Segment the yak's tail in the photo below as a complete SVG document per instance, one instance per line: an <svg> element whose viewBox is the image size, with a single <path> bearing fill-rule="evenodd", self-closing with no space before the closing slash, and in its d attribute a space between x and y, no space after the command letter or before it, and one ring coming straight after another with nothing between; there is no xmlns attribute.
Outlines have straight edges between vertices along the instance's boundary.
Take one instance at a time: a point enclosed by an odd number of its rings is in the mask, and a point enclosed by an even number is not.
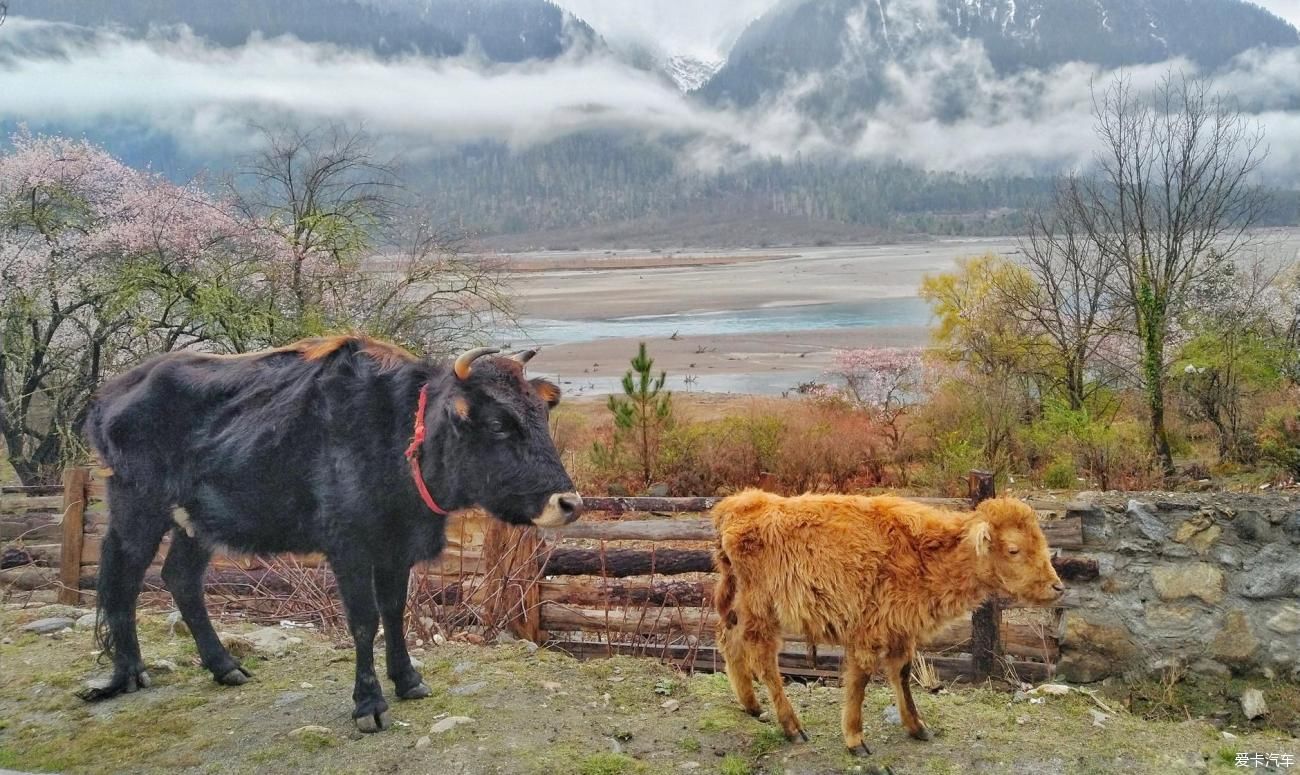
<svg viewBox="0 0 1300 775"><path fill-rule="evenodd" d="M728 628L733 627L737 624L737 616L734 610L736 587L735 573L729 558L726 554L719 538L715 546L714 555L714 563L719 577L714 590L714 606L719 618L720 626Z"/></svg>

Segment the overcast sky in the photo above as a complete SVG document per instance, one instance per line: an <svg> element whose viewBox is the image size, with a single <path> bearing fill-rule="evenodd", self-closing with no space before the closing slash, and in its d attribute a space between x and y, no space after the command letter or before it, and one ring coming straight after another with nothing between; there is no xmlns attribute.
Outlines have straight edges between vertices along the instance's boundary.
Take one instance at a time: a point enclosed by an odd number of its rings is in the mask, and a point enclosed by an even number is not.
<svg viewBox="0 0 1300 775"><path fill-rule="evenodd" d="M596 31L612 41L633 41L658 47L668 54L683 54L706 60L723 58L736 38L751 21L776 4L777 0L554 0L560 5L591 24ZM1294 5L1300 0L1287 0Z"/></svg>
<svg viewBox="0 0 1300 775"><path fill-rule="evenodd" d="M1252 0L1257 4L1266 8L1275 14L1287 20L1294 26L1300 27L1300 0ZM626 0L604 0L612 5L632 4Z"/></svg>

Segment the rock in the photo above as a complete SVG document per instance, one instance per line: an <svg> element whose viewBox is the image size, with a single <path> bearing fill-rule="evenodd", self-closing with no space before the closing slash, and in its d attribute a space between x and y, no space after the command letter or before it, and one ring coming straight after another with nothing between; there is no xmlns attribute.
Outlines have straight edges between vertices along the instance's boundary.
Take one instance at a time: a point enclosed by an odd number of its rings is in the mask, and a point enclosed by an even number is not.
<svg viewBox="0 0 1300 775"><path fill-rule="evenodd" d="M647 490L647 495L650 497L668 497L670 490L669 485L665 483L654 483Z"/></svg>
<svg viewBox="0 0 1300 775"><path fill-rule="evenodd" d="M42 616L47 617L69 618L74 620L89 613L94 613L93 610L81 607L55 603L41 606L37 609Z"/></svg>
<svg viewBox="0 0 1300 775"><path fill-rule="evenodd" d="M1042 695L1061 696L1069 694L1071 690L1069 686L1061 684L1043 684L1029 691L1028 694L1035 695Z"/></svg>
<svg viewBox="0 0 1300 775"><path fill-rule="evenodd" d="M175 663L166 659L155 659L149 663L148 667L150 671L167 672L176 672L179 668Z"/></svg>
<svg viewBox="0 0 1300 775"><path fill-rule="evenodd" d="M307 692L284 692L273 701L273 706L279 708L297 703L308 697Z"/></svg>
<svg viewBox="0 0 1300 775"><path fill-rule="evenodd" d="M901 725L901 716L897 707L892 704L886 708L885 708L882 715L886 723L897 725Z"/></svg>
<svg viewBox="0 0 1300 775"><path fill-rule="evenodd" d="M306 737L332 737L332 731L330 728L318 725L309 725L297 728L288 733L290 738L298 739Z"/></svg>
<svg viewBox="0 0 1300 775"><path fill-rule="evenodd" d="M87 613L77 619L74 624L74 629L79 630L93 630L96 624L97 616L95 613Z"/></svg>
<svg viewBox="0 0 1300 775"><path fill-rule="evenodd" d="M410 657L410 662L412 667L418 670L423 667L423 662L415 657Z"/></svg>
<svg viewBox="0 0 1300 775"><path fill-rule="evenodd" d="M1069 504L1067 511L1067 516L1078 516L1081 520L1084 538L1086 543L1099 543L1103 540L1110 537L1111 531L1107 521L1105 512L1099 507L1084 503Z"/></svg>
<svg viewBox="0 0 1300 775"><path fill-rule="evenodd" d="M1110 720L1110 716L1097 709L1093 708L1088 710L1092 720L1093 727L1100 727L1104 728L1106 722Z"/></svg>
<svg viewBox="0 0 1300 775"><path fill-rule="evenodd" d="M660 704L662 708L669 712L673 712L679 709L680 705L680 701L673 699L669 699Z"/></svg>
<svg viewBox="0 0 1300 775"><path fill-rule="evenodd" d="M174 611L168 614L166 621L168 628L169 635L173 637L181 637L188 636L190 632L188 627L184 621L182 614L178 611Z"/></svg>
<svg viewBox="0 0 1300 775"><path fill-rule="evenodd" d="M614 482L607 485L606 490L607 494L612 497L626 497L630 495L630 492L627 487L618 482Z"/></svg>
<svg viewBox="0 0 1300 775"><path fill-rule="evenodd" d="M254 653L266 657L279 657L285 655L293 646L303 643L300 638L288 635L283 631L274 627L264 627L242 636L251 643Z"/></svg>
<svg viewBox="0 0 1300 775"><path fill-rule="evenodd" d="M1126 514L1140 533L1149 540L1159 543L1165 542L1168 537L1168 528L1152 513L1150 504L1145 504L1135 500L1129 500L1126 509Z"/></svg>
<svg viewBox="0 0 1300 775"><path fill-rule="evenodd" d="M544 681L541 685L544 690L552 692L558 692L562 687L562 683L551 681Z"/></svg>
<svg viewBox="0 0 1300 775"><path fill-rule="evenodd" d="M446 644L446 637L439 633L435 633L432 637L433 644L440 646Z"/></svg>
<svg viewBox="0 0 1300 775"><path fill-rule="evenodd" d="M1252 688L1243 691L1240 700L1243 712L1247 719L1253 720L1268 713L1268 709L1262 691Z"/></svg>
<svg viewBox="0 0 1300 775"><path fill-rule="evenodd" d="M1238 738L1238 736L1232 733L1226 731L1222 731L1221 734L1222 739L1230 741Z"/></svg>
<svg viewBox="0 0 1300 775"><path fill-rule="evenodd" d="M497 633L494 639L494 642L499 645L508 645L516 642L520 639L507 631L503 630Z"/></svg>
<svg viewBox="0 0 1300 775"><path fill-rule="evenodd" d="M418 750L426 748L431 745L431 736L425 735L418 738L414 747Z"/></svg>
<svg viewBox="0 0 1300 775"><path fill-rule="evenodd" d="M1189 669L1193 674L1202 675L1212 675L1226 678L1231 675L1231 670L1224 664L1215 660L1206 658L1201 658L1196 660L1189 665Z"/></svg>
<svg viewBox="0 0 1300 775"><path fill-rule="evenodd" d="M1300 594L1300 556L1295 551L1285 548L1279 544L1271 544L1249 561L1251 569L1239 578L1238 583L1241 595L1251 599L1266 599Z"/></svg>
<svg viewBox="0 0 1300 775"><path fill-rule="evenodd" d="M1056 674L1060 679L1073 683L1083 684L1096 682L1108 677L1115 673L1117 669L1116 665L1108 658L1098 653L1084 653L1073 652L1062 655L1058 663Z"/></svg>
<svg viewBox="0 0 1300 775"><path fill-rule="evenodd" d="M1293 606L1286 606L1276 614L1268 619L1266 624L1272 630L1281 634L1292 634L1300 632L1300 608Z"/></svg>
<svg viewBox="0 0 1300 775"><path fill-rule="evenodd" d="M455 696L467 696L475 694L483 690L487 685L487 681L480 681L458 686L449 689L448 693Z"/></svg>
<svg viewBox="0 0 1300 775"><path fill-rule="evenodd" d="M1292 544L1300 544L1300 511L1296 511L1284 518L1281 524L1283 532Z"/></svg>
<svg viewBox="0 0 1300 775"><path fill-rule="evenodd" d="M1071 683L1092 683L1122 671L1134 660L1138 652L1128 631L1124 627L1088 620L1073 611L1066 615L1060 641L1064 652L1058 667L1058 674L1062 679Z"/></svg>
<svg viewBox="0 0 1300 775"><path fill-rule="evenodd" d="M1211 652L1219 661L1232 665L1242 665L1250 661L1258 648L1259 642L1252 633L1243 611L1235 608L1225 616L1222 627L1211 643Z"/></svg>
<svg viewBox="0 0 1300 775"><path fill-rule="evenodd" d="M1204 515L1200 515L1184 522L1180 525L1175 534L1174 540L1192 547L1200 554L1204 554L1222 533L1222 529L1214 523L1211 517Z"/></svg>
<svg viewBox="0 0 1300 775"><path fill-rule="evenodd" d="M1027 724L1029 720L1029 716L1018 716L1015 720L1016 725L1023 725Z"/></svg>
<svg viewBox="0 0 1300 775"><path fill-rule="evenodd" d="M701 763L694 761L686 761L679 764L679 769L686 770L695 770L701 768Z"/></svg>
<svg viewBox="0 0 1300 775"><path fill-rule="evenodd" d="M50 634L59 632L72 627L76 623L73 619L65 617L50 617L36 620L22 626L21 629L26 632L30 632L38 634Z"/></svg>
<svg viewBox="0 0 1300 775"><path fill-rule="evenodd" d="M1266 542L1271 530L1271 524L1258 511L1245 511L1238 514L1233 522L1233 527L1237 536L1244 541L1257 542Z"/></svg>
<svg viewBox="0 0 1300 775"><path fill-rule="evenodd" d="M459 674L472 670L475 664L471 661L461 661L454 664L451 671L455 674Z"/></svg>
<svg viewBox="0 0 1300 775"><path fill-rule="evenodd" d="M220 641L225 648L236 658L242 659L251 656L254 652L254 646L251 640L245 636L240 634L227 632L223 632L218 635Z"/></svg>
<svg viewBox="0 0 1300 775"><path fill-rule="evenodd" d="M1207 604L1214 605L1222 601L1224 594L1224 577L1222 571L1208 563L1197 562L1177 565L1166 565L1153 568L1151 572L1152 581L1156 591L1162 600L1169 601L1189 597L1197 597Z"/></svg>
<svg viewBox="0 0 1300 775"><path fill-rule="evenodd" d="M463 716L453 716L441 720L432 725L430 729L430 734L443 734L461 725L474 723L474 718Z"/></svg>
<svg viewBox="0 0 1300 775"><path fill-rule="evenodd" d="M1222 565L1235 569L1240 568L1242 563L1236 550L1232 547L1220 544L1214 547L1211 552L1211 556L1214 560Z"/></svg>

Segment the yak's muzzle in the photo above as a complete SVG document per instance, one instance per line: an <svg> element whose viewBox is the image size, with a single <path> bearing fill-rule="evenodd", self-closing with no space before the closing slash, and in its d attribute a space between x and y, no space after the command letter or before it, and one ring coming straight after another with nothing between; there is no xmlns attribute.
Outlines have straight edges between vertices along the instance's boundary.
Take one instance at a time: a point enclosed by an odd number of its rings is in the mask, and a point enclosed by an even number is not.
<svg viewBox="0 0 1300 775"><path fill-rule="evenodd" d="M561 527L571 523L579 517L583 510L583 498L576 492L552 494L541 514L531 521L535 526L547 528Z"/></svg>

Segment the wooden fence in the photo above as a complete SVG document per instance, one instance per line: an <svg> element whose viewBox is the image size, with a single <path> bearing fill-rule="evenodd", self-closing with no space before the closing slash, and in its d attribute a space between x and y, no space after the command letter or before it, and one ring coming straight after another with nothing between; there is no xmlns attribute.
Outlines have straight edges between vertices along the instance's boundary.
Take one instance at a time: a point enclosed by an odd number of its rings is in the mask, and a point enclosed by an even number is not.
<svg viewBox="0 0 1300 775"><path fill-rule="evenodd" d="M654 657L688 669L720 670L723 662L713 645L714 634L712 545L715 535L710 518L699 516L716 504L716 498L591 497L585 518L559 531L511 527L471 511L454 515L449 520L448 549L438 560L418 567L413 582L412 617L415 622L434 620L488 633L504 628L522 638L581 657L624 654ZM929 644L928 659L942 678L979 679L1013 674L1025 681L1049 678L1058 654L1059 608L1017 609L995 599L968 618L951 623ZM107 520L102 471L80 468L66 471L61 495L15 495L41 507L34 532L21 537L22 547L45 571L23 578L58 588L60 602L80 603L94 586ZM259 596L291 596L307 577L286 574L284 561L271 558L217 556L207 578L207 591L253 601ZM838 674L839 652L834 648L819 650L792 633L779 660L785 674L830 679ZM1081 521L1064 504L1032 502L1053 550L1073 551L1083 545ZM1097 578L1096 561L1060 554L1053 561L1063 579L1076 583ZM291 567L315 569L319 576L308 579L328 598L332 581L320 557L293 558ZM972 473L972 502L992 495L992 477ZM145 581L161 590L160 566L168 549L165 541ZM961 508L970 502L957 499L917 498L935 505ZM4 571L8 583L22 586L19 568Z"/></svg>

